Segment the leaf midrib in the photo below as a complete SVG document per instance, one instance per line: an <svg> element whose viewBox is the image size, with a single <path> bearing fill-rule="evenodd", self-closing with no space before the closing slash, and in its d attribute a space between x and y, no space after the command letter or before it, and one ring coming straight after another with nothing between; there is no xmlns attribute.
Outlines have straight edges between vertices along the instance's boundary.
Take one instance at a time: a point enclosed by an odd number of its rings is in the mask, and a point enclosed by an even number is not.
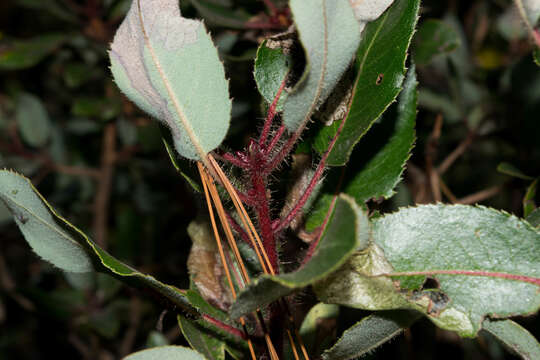
<svg viewBox="0 0 540 360"><path fill-rule="evenodd" d="M208 169L213 169L207 159L207 156L199 140L185 115L177 98L173 91L172 87L165 74L158 58L150 42L150 39L144 25L140 2L140 0L137 0L137 7L141 29L144 38L145 44L148 48L150 54L162 81L165 86L169 97L172 101L175 109L181 121L184 128L201 160Z"/></svg>

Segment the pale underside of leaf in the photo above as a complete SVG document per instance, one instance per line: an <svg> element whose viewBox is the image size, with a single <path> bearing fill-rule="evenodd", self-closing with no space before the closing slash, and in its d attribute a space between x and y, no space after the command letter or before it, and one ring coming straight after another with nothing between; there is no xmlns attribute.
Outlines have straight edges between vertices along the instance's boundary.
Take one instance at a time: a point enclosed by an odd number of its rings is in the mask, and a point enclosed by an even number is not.
<svg viewBox="0 0 540 360"><path fill-rule="evenodd" d="M208 152L216 148L223 141L228 129L231 107L231 102L228 95L228 85L215 47L201 22L181 17L177 0L134 0L126 18L118 30L110 50L111 67L116 83L127 96L145 111L168 126L171 130L177 151L184 157L204 161Z"/></svg>
<svg viewBox="0 0 540 360"><path fill-rule="evenodd" d="M204 360L205 358L199 353L186 347L169 345L142 350L124 357L123 360Z"/></svg>
<svg viewBox="0 0 540 360"><path fill-rule="evenodd" d="M284 107L284 122L289 131L295 132L303 129L313 113L329 95L351 62L360 41L361 33L360 25L354 17L350 3L346 0L291 0L290 5L306 56L306 69L300 80L288 97Z"/></svg>
<svg viewBox="0 0 540 360"><path fill-rule="evenodd" d="M391 5L394 0L349 0L353 9L354 14L356 19L362 24L362 29L366 23L375 20Z"/></svg>

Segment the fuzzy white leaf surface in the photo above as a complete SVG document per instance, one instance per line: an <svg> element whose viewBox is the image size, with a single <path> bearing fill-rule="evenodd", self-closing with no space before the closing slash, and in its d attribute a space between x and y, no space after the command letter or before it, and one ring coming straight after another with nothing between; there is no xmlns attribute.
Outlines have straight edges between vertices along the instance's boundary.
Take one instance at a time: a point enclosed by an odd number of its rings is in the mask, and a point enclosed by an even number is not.
<svg viewBox="0 0 540 360"><path fill-rule="evenodd" d="M110 52L111 68L116 83L126 96L146 112L169 127L172 133L176 150L184 157L197 160L204 160L206 154L220 145L226 135L230 121L231 105L224 70L216 49L202 22L181 17L178 0L133 0L128 14L116 33Z"/></svg>

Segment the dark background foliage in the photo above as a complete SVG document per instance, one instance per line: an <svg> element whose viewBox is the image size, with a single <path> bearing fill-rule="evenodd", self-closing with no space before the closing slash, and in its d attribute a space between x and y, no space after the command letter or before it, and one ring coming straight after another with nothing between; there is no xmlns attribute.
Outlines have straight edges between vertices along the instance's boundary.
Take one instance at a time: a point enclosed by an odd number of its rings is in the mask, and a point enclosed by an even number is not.
<svg viewBox="0 0 540 360"><path fill-rule="evenodd" d="M187 224L202 210L201 199L173 169L161 140L161 129L119 94L108 71L107 47L129 5L129 0L5 0L0 3L0 165L17 170L32 179L44 196L63 214L119 258L168 283L185 288L189 282L186 263L191 243L186 232ZM460 43L455 50L424 64L418 61L419 99L416 146L403 182L392 200L371 205L385 211L416 203L443 202L477 202L523 216L523 198L532 178L540 176L540 128L537 115L540 109L540 73L531 55L532 45L520 21L508 16L512 2L501 0L447 1L424 0L420 26L428 19L438 19L448 24ZM91 359L113 359L144 347L167 343L185 344L172 313L164 313L157 303L105 276L65 276L32 254L5 210L0 208L0 359L48 359L56 356ZM240 149L262 122L261 102L251 73L256 47L265 36L282 31L287 18L270 18L262 1L214 1L228 5L223 13L203 13L226 67L234 100L232 124L226 146ZM471 341L436 328L427 321L420 321L401 337L373 354L372 358L434 359L506 359L512 357L487 335ZM535 316L518 320L538 337L540 326ZM185 16L201 16L194 5L209 1L181 2ZM522 172L506 166L506 173L496 170L504 161ZM416 37L411 50L413 57L421 45ZM182 165L189 172L193 165L186 162ZM251 26L245 26L244 21L251 18ZM348 325L345 320L338 331Z"/></svg>

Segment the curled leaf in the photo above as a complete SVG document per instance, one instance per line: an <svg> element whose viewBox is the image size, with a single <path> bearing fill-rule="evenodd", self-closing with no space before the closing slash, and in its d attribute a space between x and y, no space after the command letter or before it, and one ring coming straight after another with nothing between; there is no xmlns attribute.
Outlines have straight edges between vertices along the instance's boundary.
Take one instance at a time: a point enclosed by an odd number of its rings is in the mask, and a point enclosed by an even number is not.
<svg viewBox="0 0 540 360"><path fill-rule="evenodd" d="M360 22L362 28L369 22L375 20L392 4L393 0L349 0L353 9L354 15L356 19Z"/></svg>
<svg viewBox="0 0 540 360"><path fill-rule="evenodd" d="M361 29L358 23L353 16L350 4L345 0L291 0L290 6L299 32L299 36L306 53L306 70L288 98L284 106L284 124L291 131L296 131L303 128L312 114L324 101L329 95L351 62L360 43Z"/></svg>
<svg viewBox="0 0 540 360"><path fill-rule="evenodd" d="M177 0L134 0L126 17L116 34L110 50L111 68L116 83L123 92L142 109L169 127L172 133L176 150L183 156L192 159L203 160L208 152L220 145L228 130L231 108L231 101L228 94L228 84L216 49L202 22L181 17Z"/></svg>

